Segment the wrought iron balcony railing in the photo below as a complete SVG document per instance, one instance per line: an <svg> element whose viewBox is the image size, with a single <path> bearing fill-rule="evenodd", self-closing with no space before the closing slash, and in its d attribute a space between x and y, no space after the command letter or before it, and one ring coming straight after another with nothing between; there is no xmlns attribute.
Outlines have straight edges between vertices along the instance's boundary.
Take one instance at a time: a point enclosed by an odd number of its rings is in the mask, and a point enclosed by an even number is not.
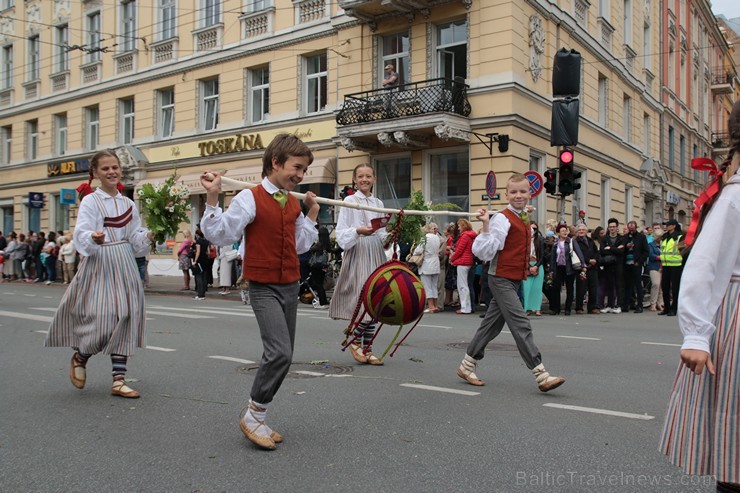
<svg viewBox="0 0 740 493"><path fill-rule="evenodd" d="M472 110L466 95L468 87L461 79L455 80L439 78L424 81L406 84L391 88L378 89L345 95L343 107L337 113L336 120L339 125L346 125L379 121L402 117L439 112L448 112L468 117Z"/></svg>
<svg viewBox="0 0 740 493"><path fill-rule="evenodd" d="M728 132L724 132L722 133L712 133L711 138L711 144L714 149L722 149L730 147L730 137Z"/></svg>
<svg viewBox="0 0 740 493"><path fill-rule="evenodd" d="M722 85L727 84L731 85L733 80L735 76L730 70L724 69L720 69L712 72L711 75L711 85Z"/></svg>

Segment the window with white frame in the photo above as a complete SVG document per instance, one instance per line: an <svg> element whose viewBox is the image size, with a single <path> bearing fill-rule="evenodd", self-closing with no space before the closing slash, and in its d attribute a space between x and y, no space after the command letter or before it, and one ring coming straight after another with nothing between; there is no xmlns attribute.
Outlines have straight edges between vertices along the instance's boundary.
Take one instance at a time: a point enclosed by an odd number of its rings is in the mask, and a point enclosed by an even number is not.
<svg viewBox="0 0 740 493"><path fill-rule="evenodd" d="M159 134L161 138L169 138L173 136L174 130L175 92L173 88L169 88L158 91L159 110Z"/></svg>
<svg viewBox="0 0 740 493"><path fill-rule="evenodd" d="M399 209L405 207L408 203L412 189L411 161L410 156L406 156L392 157L375 160L375 167L376 183L373 191L374 195L381 199L386 207Z"/></svg>
<svg viewBox="0 0 740 493"><path fill-rule="evenodd" d="M464 211L468 211L470 207L470 172L469 153L467 149L454 150L450 149L440 153L430 154L428 169L425 175L425 197L435 203L449 202L457 205ZM456 220L455 216L441 217L439 221L448 223Z"/></svg>
<svg viewBox="0 0 740 493"><path fill-rule="evenodd" d="M609 21L610 17L610 0L599 0L599 16Z"/></svg>
<svg viewBox="0 0 740 493"><path fill-rule="evenodd" d="M674 128L670 125L668 128L668 166L672 171L675 167L675 150L674 143L675 139L674 132Z"/></svg>
<svg viewBox="0 0 740 493"><path fill-rule="evenodd" d="M270 84L269 65L248 70L250 96L249 101L250 107L250 119L251 123L256 123L265 121L269 114L270 92Z"/></svg>
<svg viewBox="0 0 740 493"><path fill-rule="evenodd" d="M645 154L649 156L651 152L651 119L650 114L644 113L643 118L643 147Z"/></svg>
<svg viewBox="0 0 740 493"><path fill-rule="evenodd" d="M55 154L60 156L65 154L67 150L67 138L68 134L67 119L67 113L61 113L53 116L54 127L54 148Z"/></svg>
<svg viewBox="0 0 740 493"><path fill-rule="evenodd" d="M645 68L652 71L652 62L650 57L652 54L651 41L652 43L651 34L651 28L650 24L646 21L643 26L643 54L644 58L643 62Z"/></svg>
<svg viewBox="0 0 740 493"><path fill-rule="evenodd" d="M34 81L40 79L40 40L39 35L28 37L27 44L27 81Z"/></svg>
<svg viewBox="0 0 740 493"><path fill-rule="evenodd" d="M135 136L135 103L134 98L127 98L119 100L120 124L119 128L120 130L120 139L121 143L126 144L132 143Z"/></svg>
<svg viewBox="0 0 740 493"><path fill-rule="evenodd" d="M3 10L11 8L15 5L15 0L0 0L0 10Z"/></svg>
<svg viewBox="0 0 740 493"><path fill-rule="evenodd" d="M219 80L216 78L201 81L201 91L202 95L201 104L201 128L206 131L215 130L218 124L219 106Z"/></svg>
<svg viewBox="0 0 740 493"><path fill-rule="evenodd" d="M97 147L99 142L99 107L96 105L85 109L85 142L88 150L94 151Z"/></svg>
<svg viewBox="0 0 740 493"><path fill-rule="evenodd" d="M120 45L122 46L124 52L133 51L136 47L136 36L137 32L136 13L136 0L122 0L120 5L121 19L120 29L121 37Z"/></svg>
<svg viewBox="0 0 740 493"><path fill-rule="evenodd" d="M158 0L158 10L159 32L156 39L163 40L172 38L176 36L176 0Z"/></svg>
<svg viewBox="0 0 740 493"><path fill-rule="evenodd" d="M54 67L56 73L68 70L69 66L69 56L68 52L69 40L69 28L67 24L55 27L55 44L54 48L55 54Z"/></svg>
<svg viewBox="0 0 740 493"><path fill-rule="evenodd" d="M38 120L29 120L26 124L26 155L29 160L35 160L38 156L39 133L38 128Z"/></svg>
<svg viewBox="0 0 740 493"><path fill-rule="evenodd" d="M436 49L437 77L453 80L457 77L467 79L467 32L468 28L467 19L463 19L436 26Z"/></svg>
<svg viewBox="0 0 740 493"><path fill-rule="evenodd" d="M632 100L629 96L625 95L623 97L623 121L624 137L626 142L632 142L632 132L631 134L632 126Z"/></svg>
<svg viewBox="0 0 740 493"><path fill-rule="evenodd" d="M602 175L601 180L601 224L605 226L608 222L608 220L611 216L611 178Z"/></svg>
<svg viewBox="0 0 740 493"><path fill-rule="evenodd" d="M608 115L607 117L608 107L608 81L606 77L599 73L598 78L598 121L601 126L607 127Z"/></svg>
<svg viewBox="0 0 740 493"><path fill-rule="evenodd" d="M633 19L632 4L632 0L623 0L623 11L624 33L624 43L629 46L632 46L632 25Z"/></svg>
<svg viewBox="0 0 740 493"><path fill-rule="evenodd" d="M11 89L13 86L13 44L2 47L2 75L0 89Z"/></svg>
<svg viewBox="0 0 740 493"><path fill-rule="evenodd" d="M101 58L101 51L95 51L100 49L101 35L101 15L99 11L87 14L86 19L86 34L88 49L86 57L86 62L91 63L99 61Z"/></svg>
<svg viewBox="0 0 740 493"><path fill-rule="evenodd" d="M203 27L208 27L217 24L221 22L221 0L202 0L202 11Z"/></svg>
<svg viewBox="0 0 740 493"><path fill-rule="evenodd" d="M305 90L306 95L305 104L306 113L316 113L324 110L327 104L328 88L327 56L325 52L317 55L311 56L305 58L306 69Z"/></svg>
<svg viewBox="0 0 740 493"><path fill-rule="evenodd" d="M271 5L271 0L247 0L248 4L247 11L252 12L257 12L269 8Z"/></svg>
<svg viewBox="0 0 740 493"><path fill-rule="evenodd" d="M409 82L409 53L410 45L408 32L403 32L382 37L382 45L381 62L378 67L379 71L378 87L381 87L382 81L385 77L385 72L384 67L390 64L394 67L394 71L398 74L398 86Z"/></svg>
<svg viewBox="0 0 740 493"><path fill-rule="evenodd" d="M12 126L8 125L9 126L3 126L0 130L0 163L5 164L9 164L11 160L12 154Z"/></svg>
<svg viewBox="0 0 740 493"><path fill-rule="evenodd" d="M668 88L673 90L675 86L675 54L674 45L672 41L669 45L668 64Z"/></svg>

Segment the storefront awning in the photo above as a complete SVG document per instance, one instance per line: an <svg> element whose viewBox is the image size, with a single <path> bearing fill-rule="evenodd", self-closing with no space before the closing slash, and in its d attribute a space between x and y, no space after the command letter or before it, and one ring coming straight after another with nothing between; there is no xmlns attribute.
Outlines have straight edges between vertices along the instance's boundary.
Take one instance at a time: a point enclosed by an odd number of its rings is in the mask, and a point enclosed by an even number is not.
<svg viewBox="0 0 740 493"><path fill-rule="evenodd" d="M326 183L336 184L336 160L333 158L316 158L304 176L303 184ZM262 166L254 166L246 168L239 168L226 171L225 176L235 180L257 184L261 182ZM200 172L180 176L179 181L183 182L192 195L205 194L205 190L200 183ZM142 180L135 186L137 190L143 185L148 183L155 186L165 181L168 177L161 177ZM223 191L235 191L234 187L224 184Z"/></svg>

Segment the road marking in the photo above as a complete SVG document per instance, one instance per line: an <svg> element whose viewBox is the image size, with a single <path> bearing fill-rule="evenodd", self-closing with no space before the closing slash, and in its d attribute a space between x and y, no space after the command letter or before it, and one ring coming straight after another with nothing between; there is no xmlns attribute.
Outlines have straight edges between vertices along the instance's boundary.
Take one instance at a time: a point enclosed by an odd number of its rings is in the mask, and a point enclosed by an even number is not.
<svg viewBox="0 0 740 493"><path fill-rule="evenodd" d="M34 294L24 294L24 296L31 297L35 297L38 295Z"/></svg>
<svg viewBox="0 0 740 493"><path fill-rule="evenodd" d="M208 358L221 360L235 362L245 364L254 364L255 362L250 360L235 358L234 357L222 356L215 355L213 356L208 356Z"/></svg>
<svg viewBox="0 0 740 493"><path fill-rule="evenodd" d="M424 325L420 324L416 326L418 327L422 327L437 328L447 329L451 329L452 327L447 326L429 325Z"/></svg>
<svg viewBox="0 0 740 493"><path fill-rule="evenodd" d="M551 403L547 403L542 406L547 407L570 410L600 414L642 420L651 420L655 417L645 414L639 414L622 412L603 409L584 407Z"/></svg>
<svg viewBox="0 0 740 493"><path fill-rule="evenodd" d="M3 294L10 295L15 295L15 292L3 292Z"/></svg>
<svg viewBox="0 0 740 493"><path fill-rule="evenodd" d="M251 313L241 312L233 312L224 310L208 309L195 309L177 308L173 308L161 306L153 306L148 308L153 308L157 310L164 310L184 312L207 313L221 315L229 315L245 317L255 317L255 315Z"/></svg>
<svg viewBox="0 0 740 493"><path fill-rule="evenodd" d="M324 376L325 374L320 372L316 372L303 370L298 370L293 372L293 373L311 376Z"/></svg>
<svg viewBox="0 0 740 493"><path fill-rule="evenodd" d="M166 348L154 346L151 346L147 345L146 348L147 349L159 351L168 352L172 352L176 351L176 349Z"/></svg>
<svg viewBox="0 0 740 493"><path fill-rule="evenodd" d="M326 320L329 318L325 317L318 317L312 316L314 317L309 317L313 319Z"/></svg>
<svg viewBox="0 0 740 493"><path fill-rule="evenodd" d="M641 342L641 344L650 345L670 346L677 347L682 347L682 345L680 344L661 343L653 342Z"/></svg>
<svg viewBox="0 0 740 493"><path fill-rule="evenodd" d="M43 311L52 312L56 312L57 310L57 308L42 307L29 307L33 310Z"/></svg>
<svg viewBox="0 0 740 493"><path fill-rule="evenodd" d="M163 316L176 317L191 319L211 319L216 318L211 316L200 315L177 313L173 313L158 311L151 310L147 310L147 314L159 315Z"/></svg>
<svg viewBox="0 0 740 493"><path fill-rule="evenodd" d="M479 395L479 392L474 392L454 389L417 384L404 383L399 386L412 388L416 388L425 390L429 390L447 393L457 394L461 395L472 396Z"/></svg>
<svg viewBox="0 0 740 493"><path fill-rule="evenodd" d="M13 318L17 318L45 322L51 322L54 318L45 316L22 313L4 311L0 311L0 315L9 317Z"/></svg>
<svg viewBox="0 0 740 493"><path fill-rule="evenodd" d="M42 330L39 330L35 331L35 332L43 334L48 334L48 331Z"/></svg>
<svg viewBox="0 0 740 493"><path fill-rule="evenodd" d="M602 339L598 338L587 337L571 336L567 336L559 335L555 337L558 338L563 338L574 339L589 340L593 340L598 341Z"/></svg>

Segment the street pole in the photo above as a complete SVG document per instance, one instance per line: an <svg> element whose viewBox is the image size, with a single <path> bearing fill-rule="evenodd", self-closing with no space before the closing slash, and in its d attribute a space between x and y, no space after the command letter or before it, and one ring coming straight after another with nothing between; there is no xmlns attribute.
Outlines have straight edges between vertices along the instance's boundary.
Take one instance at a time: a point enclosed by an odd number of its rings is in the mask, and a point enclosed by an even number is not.
<svg viewBox="0 0 740 493"><path fill-rule="evenodd" d="M561 206L560 223L565 223L565 204L566 200L565 199L565 195L561 193L560 196Z"/></svg>

